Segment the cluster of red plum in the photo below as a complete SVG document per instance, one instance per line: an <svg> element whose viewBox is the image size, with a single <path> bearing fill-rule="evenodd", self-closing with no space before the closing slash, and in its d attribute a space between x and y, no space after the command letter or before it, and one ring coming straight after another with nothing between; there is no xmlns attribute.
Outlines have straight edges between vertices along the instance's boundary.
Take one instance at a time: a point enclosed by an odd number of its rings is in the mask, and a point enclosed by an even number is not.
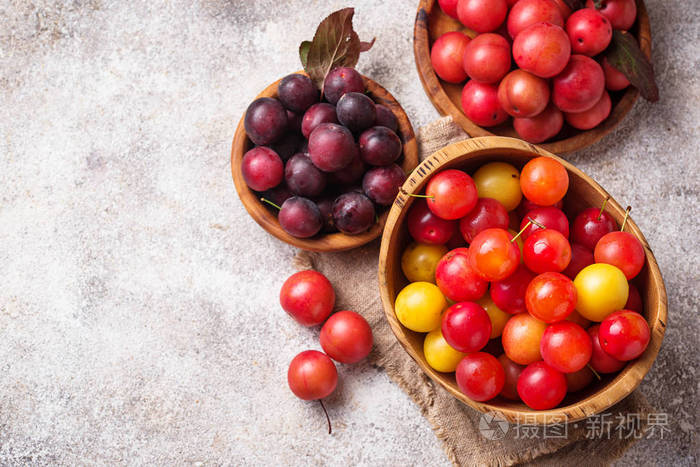
<svg viewBox="0 0 700 467"><path fill-rule="evenodd" d="M530 409L543 410L559 406L567 392L575 392L589 385L597 373L615 373L644 352L650 339L650 329L644 317L641 295L632 281L644 267L646 256L641 242L624 229L627 217L620 230L612 216L603 207L588 208L576 214L571 225L562 204L569 185L568 171L554 158L540 157L530 160L520 172L512 165L500 162L485 164L471 176L457 169L444 170L431 177L422 196L414 201L405 220L413 241L403 253L400 266L409 283L396 295L395 310L398 319L407 329L425 333L424 355L429 366L440 372L456 372L456 382L463 393L475 401L486 401L498 396L524 402ZM509 226L519 226L519 232L509 230Z"/></svg>
<svg viewBox="0 0 700 467"><path fill-rule="evenodd" d="M332 360L347 364L355 363L365 358L370 353L373 343L372 331L366 320L356 312L344 310L331 314L335 304L335 292L329 280L319 272L312 270L306 270L294 274L285 281L280 292L280 305L294 319L301 324L309 327L323 324L320 333L320 343L324 352L309 349L300 353L290 362L287 376L289 387L296 396L304 400L320 400L330 395L336 388L338 377L337 370Z"/></svg>
<svg viewBox="0 0 700 467"><path fill-rule="evenodd" d="M387 106L377 104L367 95L362 76L353 68L339 67L329 72L324 81L323 96L310 78L302 74L291 74L279 81L277 98L263 97L252 102L246 112L244 124L247 135L256 146L245 153L242 162L242 176L251 189L258 192L267 203L279 209L278 218L281 227L293 237L306 238L322 233L339 232L352 235L367 231L377 220L375 205L382 207L392 203L406 177L402 169L397 163L402 154L402 142L398 134L398 119Z"/></svg>
<svg viewBox="0 0 700 467"><path fill-rule="evenodd" d="M513 127L521 138L532 143L544 142L556 136L562 129L565 121L574 129L589 130L603 122L611 112L612 103L608 91L619 91L630 85L628 79L600 55L610 44L614 30L627 30L634 24L637 12L635 0L603 0L601 9L596 9L593 0L586 1L586 8L573 11L564 0L438 0L443 12L459 21L478 35L472 39L460 31L448 32L439 37L431 47L431 62L436 74L445 82L460 83L469 78L462 91L461 102L465 115L476 124L485 127L497 126L513 116Z"/></svg>

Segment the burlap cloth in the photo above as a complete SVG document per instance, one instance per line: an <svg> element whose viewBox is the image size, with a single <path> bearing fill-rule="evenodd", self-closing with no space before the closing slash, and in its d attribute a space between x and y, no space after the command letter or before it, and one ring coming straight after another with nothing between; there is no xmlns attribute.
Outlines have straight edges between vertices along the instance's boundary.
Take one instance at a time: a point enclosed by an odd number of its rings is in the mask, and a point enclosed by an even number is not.
<svg viewBox="0 0 700 467"><path fill-rule="evenodd" d="M432 426L450 460L456 465L486 465L501 466L528 463L543 465L607 465L620 456L637 439L630 434L640 435L646 428L646 418L651 409L645 398L637 391L610 409L605 417L569 424L555 432L546 433L543 428L528 430L521 426L510 425L503 439L491 440L480 431L479 425L482 414L460 402L427 377L399 344L385 319L378 288L377 271L380 240L361 248L341 253L312 253L300 251L293 260L298 269L315 269L327 276L334 286L337 296L336 309L350 309L362 314L373 328L374 347L369 359L372 364L383 368L391 379L414 400ZM446 145L469 137L447 116L418 130L418 141L421 160ZM630 418L626 414L637 414L634 429L623 429L617 425Z"/></svg>

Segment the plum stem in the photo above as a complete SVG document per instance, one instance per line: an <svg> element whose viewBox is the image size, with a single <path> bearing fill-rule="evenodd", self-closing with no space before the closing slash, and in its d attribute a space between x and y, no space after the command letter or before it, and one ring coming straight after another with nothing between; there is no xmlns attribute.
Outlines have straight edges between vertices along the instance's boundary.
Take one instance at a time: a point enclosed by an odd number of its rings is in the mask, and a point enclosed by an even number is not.
<svg viewBox="0 0 700 467"><path fill-rule="evenodd" d="M259 200L270 205L278 209L279 210L281 210L281 207L269 200L263 197Z"/></svg>
<svg viewBox="0 0 700 467"><path fill-rule="evenodd" d="M627 206L625 213L625 218L624 216L623 222L621 226L620 231L624 231L631 209L631 206Z"/></svg>
<svg viewBox="0 0 700 467"><path fill-rule="evenodd" d="M319 402L324 412L327 419L328 427L328 433L329 435L332 434L332 428L330 419L328 413L322 400L323 399L319 399Z"/></svg>
<svg viewBox="0 0 700 467"><path fill-rule="evenodd" d="M511 239L511 243L513 242L522 235L522 234L530 225L534 224L540 228L545 229L546 227L533 219L530 217L528 217L528 221L526 225Z"/></svg>
<svg viewBox="0 0 700 467"><path fill-rule="evenodd" d="M434 199L434 196L432 195L424 195L416 194L406 193L408 196L420 198L425 198Z"/></svg>
<svg viewBox="0 0 700 467"><path fill-rule="evenodd" d="M590 364L585 365L590 369L598 380L600 380L602 379L600 375L596 372Z"/></svg>
<svg viewBox="0 0 700 467"><path fill-rule="evenodd" d="M600 220L603 212L610 197L608 197L610 196L606 197L602 204L602 205L597 217L597 220Z"/></svg>

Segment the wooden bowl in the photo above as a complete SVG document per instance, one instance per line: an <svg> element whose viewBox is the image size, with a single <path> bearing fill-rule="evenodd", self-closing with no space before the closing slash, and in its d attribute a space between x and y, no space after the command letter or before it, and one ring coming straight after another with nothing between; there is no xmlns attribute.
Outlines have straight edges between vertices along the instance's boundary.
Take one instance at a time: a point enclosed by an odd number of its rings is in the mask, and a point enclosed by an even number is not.
<svg viewBox="0 0 700 467"><path fill-rule="evenodd" d="M436 109L443 115L449 115L472 137L500 135L518 138L510 120L496 127L485 128L477 125L464 115L461 104L461 94L464 84L453 84L440 80L432 67L430 53L433 42L445 32L460 30L473 38L476 34L463 26L460 22L443 13L436 0L420 0L414 27L414 54L419 76L425 90ZM576 130L566 124L560 133L551 141L539 145L544 149L557 154L572 152L586 147L600 140L618 125L633 106L639 95L639 90L630 86L626 90L610 93L613 104L610 116L596 128L585 131ZM637 20L631 31L637 39L644 54L651 58L651 33L648 15L643 0L637 0Z"/></svg>
<svg viewBox="0 0 700 467"><path fill-rule="evenodd" d="M254 146L251 140L247 137L244 127L245 113L241 118L234 136L231 152L231 169L234 183L240 199L248 212L258 224L275 237L291 245L306 250L324 252L343 251L359 247L379 237L383 230L389 210L378 212L379 220L366 232L356 235L349 235L341 233L319 234L310 238L297 238L287 233L280 225L276 215L262 204L259 194L249 188L243 178L241 167L243 155ZM418 149L413 128L404 110L392 95L375 81L363 76L368 95L372 98L375 103L387 106L397 118L399 126L398 134L403 144L403 154L399 162L405 173L409 175L418 163ZM263 90L256 98L267 97L277 97L279 79ZM299 70L299 74L306 74Z"/></svg>
<svg viewBox="0 0 700 467"><path fill-rule="evenodd" d="M567 212L577 213L584 208L601 205L609 195L594 180L566 161L540 148L516 139L504 137L479 137L450 145L435 153L421 163L404 184L390 211L382 239L378 274L381 296L386 317L397 339L426 374L455 397L479 411L497 413L510 422L546 424L583 419L607 409L628 395L638 386L656 358L663 339L667 317L667 298L663 280L654 256L644 236L632 219L628 219L626 230L640 239L646 254L646 263L635 282L638 286L644 302L644 315L650 326L651 336L648 348L640 357L632 361L619 373L612 375L603 375L603 379L576 393L568 394L558 408L542 411L532 410L522 403L511 401L500 397L484 403L471 400L460 391L456 383L454 373L449 374L437 372L428 365L423 353L424 334L414 332L402 326L395 315L394 306L396 295L408 283L401 270L401 255L406 246L412 241L408 233L405 218L415 198L408 195L421 193L431 175L448 168L459 168L471 173L487 162L502 161L520 168L533 157L544 156L554 158L563 164L568 171L570 183L564 206ZM624 216L624 209L613 199L609 199L606 209L620 225Z"/></svg>

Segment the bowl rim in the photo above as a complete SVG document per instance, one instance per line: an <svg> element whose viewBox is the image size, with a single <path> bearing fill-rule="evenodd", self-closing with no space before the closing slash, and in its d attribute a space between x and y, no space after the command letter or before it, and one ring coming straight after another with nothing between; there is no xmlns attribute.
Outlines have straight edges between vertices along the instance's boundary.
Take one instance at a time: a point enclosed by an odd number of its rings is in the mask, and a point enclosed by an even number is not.
<svg viewBox="0 0 700 467"><path fill-rule="evenodd" d="M376 222L368 231L355 235L349 235L338 232L307 238L296 238L282 229L276 216L263 206L257 194L247 186L242 176L241 161L250 142L244 128L245 111L240 119L233 138L230 159L231 173L238 197L248 213L265 231L287 244L306 250L320 252L336 252L357 248L381 236L390 209L385 209ZM389 107L396 116L399 124L399 135L403 142L403 160L400 166L408 176L418 164L418 147L413 127L404 109L389 91L368 77L362 75L368 92L375 102ZM269 85L254 98L257 99L263 97L276 97L278 85L282 77ZM307 75L302 69L293 73Z"/></svg>
<svg viewBox="0 0 700 467"><path fill-rule="evenodd" d="M541 411L500 407L488 403L473 401L456 388L445 383L445 374L435 371L425 363L404 338L405 329L395 316L394 301L389 292L388 259L389 246L398 233L400 214L416 199L408 195L421 191L431 176L453 160L475 157L484 151L508 150L530 154L532 158L542 156L553 158L563 164L567 170L589 183L591 187L603 196L610 197L606 209L619 222L625 210L594 180L582 171L563 159L539 147L514 138L494 136L473 138L451 144L437 151L423 161L404 184L390 211L381 243L378 278L384 314L396 338L409 355L430 378L462 402L484 413L493 412L512 423L547 425L565 422L574 422L606 410L627 396L639 385L657 357L663 339L667 321L667 296L663 279L656 260L642 232L632 218L628 219L626 231L634 234L641 242L645 251L647 264L651 278L648 287L655 287L658 293L657 303L649 304L647 309L649 316L645 316L650 326L651 337L648 347L642 355L627 365L608 384L589 396L569 405Z"/></svg>
<svg viewBox="0 0 700 467"><path fill-rule="evenodd" d="M443 83L437 76L431 64L430 54L429 18L436 5L436 0L420 0L414 24L413 45L415 62L418 74L426 94L440 115L451 116L460 127L472 137L493 136L499 136L488 129L477 125L467 118L461 109L452 101L444 90ZM612 131L624 118L634 105L639 96L639 90L629 85L618 103L613 107L609 116L594 129L579 131L574 135L563 139L538 144L542 148L553 153L562 154L571 152L585 148L597 142ZM638 32L636 38L644 54L651 60L651 44L652 38L649 17L643 0L636 0Z"/></svg>

